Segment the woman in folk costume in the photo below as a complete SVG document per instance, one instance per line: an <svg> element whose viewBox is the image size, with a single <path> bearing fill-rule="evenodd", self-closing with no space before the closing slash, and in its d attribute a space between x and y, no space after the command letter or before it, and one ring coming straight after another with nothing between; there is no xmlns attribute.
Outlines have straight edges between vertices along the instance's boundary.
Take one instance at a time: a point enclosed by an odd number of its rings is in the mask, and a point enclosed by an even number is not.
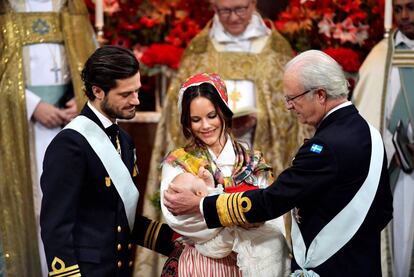
<svg viewBox="0 0 414 277"><path fill-rule="evenodd" d="M47 274L47 269L42 242L36 234L39 224L40 204L42 196L39 183L44 153L47 146L63 125L77 114L77 107L82 107L85 101L80 75L80 71L86 59L96 49L96 44L93 40L94 32L89 20L89 15L83 0L1 0L0 5L0 83L1 108L0 120L0 193L0 233L4 252L6 256L5 263L7 276L40 276L39 261L39 253L41 257L43 276Z"/></svg>
<svg viewBox="0 0 414 277"><path fill-rule="evenodd" d="M167 223L177 232L184 236L185 246L178 260L178 269L174 267L177 261L170 258L163 271L169 274L178 270L178 276L252 276L259 271L261 276L285 276L289 273L288 248L284 235L284 226L283 219L278 217L272 225L266 224L252 230L222 228L208 229L201 215L180 216L176 217L169 212L163 204L163 193L177 176L185 172L198 176L200 168L205 168L212 174L216 187L222 185L225 192L233 192L266 187L272 180L271 167L264 162L263 156L260 152L248 150L231 136L232 118L233 114L229 107L226 87L222 79L216 74L203 73L192 76L181 87L178 98L178 107L183 135L190 141L185 147L174 150L168 154L162 165L161 196L161 207ZM238 257L234 251L239 252Z"/></svg>
<svg viewBox="0 0 414 277"><path fill-rule="evenodd" d="M229 104L235 115L239 114L238 108L252 107L257 112L238 118L236 123L240 122L239 119L255 117L255 127L251 127L245 138L250 135L250 142L253 148L262 152L272 167L274 175L278 175L290 164L291 160L305 137L309 137L309 132L302 127L297 121L294 114L285 112L282 83L283 66L292 58L293 52L288 42L273 26L267 27L264 20L256 10L256 0L211 0L212 7L215 12L214 17L196 37L188 45L181 59L178 72L171 81L164 101L160 120L157 125L156 136L152 152L146 189L146 199L154 195L159 187L160 170L159 165L167 153L183 144L185 140L180 129L177 107L177 92L185 80L195 73L214 72L220 75L225 81L229 96ZM148 201L144 201L143 213L154 218L160 217L159 211ZM145 256L141 255L141 263L151 263L150 259L157 263L158 257ZM237 124L233 124L233 133L237 128ZM250 121L242 126L249 125Z"/></svg>

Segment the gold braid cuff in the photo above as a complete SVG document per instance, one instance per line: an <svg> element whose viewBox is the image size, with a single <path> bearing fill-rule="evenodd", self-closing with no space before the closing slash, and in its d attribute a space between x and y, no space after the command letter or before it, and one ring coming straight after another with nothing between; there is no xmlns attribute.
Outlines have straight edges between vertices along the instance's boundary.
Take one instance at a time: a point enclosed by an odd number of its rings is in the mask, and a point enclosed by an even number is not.
<svg viewBox="0 0 414 277"><path fill-rule="evenodd" d="M243 192L238 193L227 194L221 194L218 198L216 202L216 206L218 214L219 219L222 226L244 225L249 223L244 215L251 209L252 204L250 199L247 197L243 197Z"/></svg>
<svg viewBox="0 0 414 277"><path fill-rule="evenodd" d="M162 223L154 221L152 221L149 226L145 235L144 244L143 246L152 250L155 250L156 244L160 230L162 226Z"/></svg>
<svg viewBox="0 0 414 277"><path fill-rule="evenodd" d="M51 266L53 271L49 272L49 276L58 277L80 277L81 275L79 267L77 264L67 267L63 261L57 257L55 257L52 262Z"/></svg>

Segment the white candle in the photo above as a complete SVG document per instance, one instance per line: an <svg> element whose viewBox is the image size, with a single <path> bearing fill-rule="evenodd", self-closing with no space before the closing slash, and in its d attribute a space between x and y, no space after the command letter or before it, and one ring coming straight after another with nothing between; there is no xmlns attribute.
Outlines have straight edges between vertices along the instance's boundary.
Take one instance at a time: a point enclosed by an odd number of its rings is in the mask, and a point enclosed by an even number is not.
<svg viewBox="0 0 414 277"><path fill-rule="evenodd" d="M95 27L98 29L102 29L104 24L103 4L103 0L95 0Z"/></svg>
<svg viewBox="0 0 414 277"><path fill-rule="evenodd" d="M385 4L384 19L384 27L386 32L390 30L391 30L392 24L392 0L385 0Z"/></svg>

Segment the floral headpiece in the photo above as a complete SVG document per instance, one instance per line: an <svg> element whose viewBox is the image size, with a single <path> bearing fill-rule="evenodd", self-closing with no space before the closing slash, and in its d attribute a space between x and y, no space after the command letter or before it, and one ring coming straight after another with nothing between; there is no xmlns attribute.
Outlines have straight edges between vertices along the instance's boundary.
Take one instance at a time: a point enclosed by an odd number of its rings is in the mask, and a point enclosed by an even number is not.
<svg viewBox="0 0 414 277"><path fill-rule="evenodd" d="M186 89L193 86L197 86L205 83L209 83L214 86L216 90L219 94L220 98L225 105L228 109L228 110L232 115L232 111L228 105L228 98L226 86L224 82L218 74L214 73L201 73L192 76L187 79L183 84L180 89L178 99L178 106L179 112L181 115L182 107L182 101L183 95Z"/></svg>

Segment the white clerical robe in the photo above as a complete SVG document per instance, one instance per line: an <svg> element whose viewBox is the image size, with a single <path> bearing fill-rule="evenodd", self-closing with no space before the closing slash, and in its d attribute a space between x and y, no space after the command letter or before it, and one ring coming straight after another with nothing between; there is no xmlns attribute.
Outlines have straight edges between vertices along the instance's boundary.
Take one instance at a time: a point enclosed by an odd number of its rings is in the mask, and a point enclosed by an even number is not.
<svg viewBox="0 0 414 277"><path fill-rule="evenodd" d="M388 40L384 39L374 47L362 65L359 73L360 78L355 88L353 96L355 104L363 117L377 128L382 130L382 135L389 164L395 152L395 148L392 142L392 135L387 127L391 113L401 87L401 83L398 69L394 66L390 65L391 61L387 59L387 52L393 50L388 48ZM391 244L392 254L392 269L388 268L389 266L383 255L383 275L388 277L387 273L392 271L394 276L409 276L414 240L414 173L408 174L401 171L398 178L393 194L394 199L393 204L394 209L392 225L392 240ZM409 49L414 50L414 41L407 38L400 31L396 31L393 47L403 42L407 45ZM381 95L384 91L384 80L388 75L388 80L385 95ZM385 97L384 113L382 115L382 101ZM412 124L408 132L412 139ZM387 252L384 244L382 247L383 254ZM389 65L389 72L384 72Z"/></svg>

